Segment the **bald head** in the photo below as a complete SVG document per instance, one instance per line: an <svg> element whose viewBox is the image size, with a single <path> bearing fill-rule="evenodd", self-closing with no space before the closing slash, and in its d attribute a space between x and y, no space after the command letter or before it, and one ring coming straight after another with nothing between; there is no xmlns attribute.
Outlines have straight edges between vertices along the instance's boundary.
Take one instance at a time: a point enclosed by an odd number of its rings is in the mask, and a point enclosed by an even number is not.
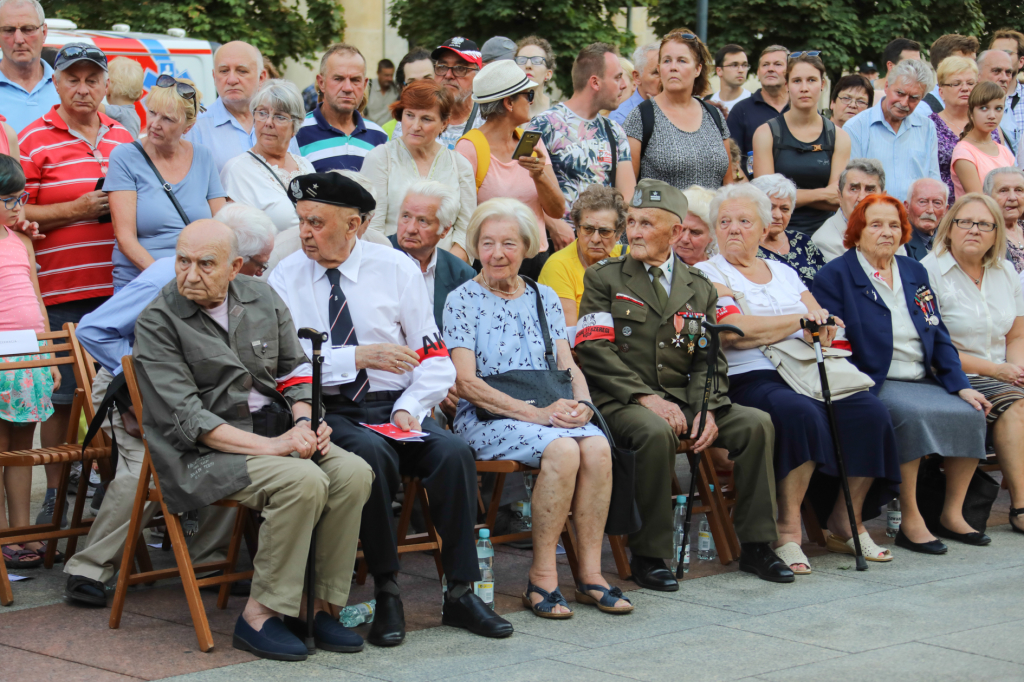
<svg viewBox="0 0 1024 682"><path fill-rule="evenodd" d="M997 83L1005 92L1008 88L1014 72L1015 65L1009 55L1001 50L988 50L981 53L978 58L979 77L980 81L991 81Z"/></svg>
<svg viewBox="0 0 1024 682"><path fill-rule="evenodd" d="M223 303L228 293L230 282L235 279L244 262L238 254L238 241L234 232L224 223L211 219L205 219L191 223L182 230L177 241L175 270L177 286L180 294L204 308L211 309Z"/></svg>
<svg viewBox="0 0 1024 682"><path fill-rule="evenodd" d="M249 110L249 103L267 77L262 56L258 49L252 45L241 41L232 41L221 46L214 55L214 76L217 93L227 109L237 117L244 117L248 122Z"/></svg>

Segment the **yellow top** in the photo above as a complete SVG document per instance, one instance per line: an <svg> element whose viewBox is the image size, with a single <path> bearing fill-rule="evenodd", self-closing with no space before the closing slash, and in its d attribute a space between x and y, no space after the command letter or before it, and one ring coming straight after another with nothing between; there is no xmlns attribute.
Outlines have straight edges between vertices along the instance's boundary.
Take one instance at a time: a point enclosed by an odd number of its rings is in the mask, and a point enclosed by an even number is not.
<svg viewBox="0 0 1024 682"><path fill-rule="evenodd" d="M579 258L577 248L577 241L575 240L570 244L551 255L546 262L538 279L539 283L551 287L561 299L575 299L578 312L584 289L583 279L585 268ZM622 254L622 244L617 244L612 250L609 257L616 257Z"/></svg>

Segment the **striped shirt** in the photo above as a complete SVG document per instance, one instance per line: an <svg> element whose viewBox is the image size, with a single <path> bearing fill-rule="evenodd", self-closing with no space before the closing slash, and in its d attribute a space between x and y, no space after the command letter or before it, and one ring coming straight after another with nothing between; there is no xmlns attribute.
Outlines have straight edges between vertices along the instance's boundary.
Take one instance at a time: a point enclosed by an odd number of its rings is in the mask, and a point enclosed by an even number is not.
<svg viewBox="0 0 1024 682"><path fill-rule="evenodd" d="M379 125L362 117L358 112L353 112L355 127L351 135L347 135L327 122L321 112L322 108L318 107L307 115L304 122L296 136L301 155L310 161L317 172L326 172L332 170L345 170L360 171L365 157L371 149L388 141L388 136Z"/></svg>
<svg viewBox="0 0 1024 682"><path fill-rule="evenodd" d="M930 177L941 181L938 160L938 139L935 125L929 118L910 114L902 121L897 132L885 119L882 108L875 106L859 113L844 125L843 129L851 138L850 159L865 158L874 159L880 162L885 173L886 193L902 201L906 199L910 186L919 178Z"/></svg>
<svg viewBox="0 0 1024 682"><path fill-rule="evenodd" d="M96 190L98 181L105 177L111 152L117 145L132 142L131 134L117 122L103 114L99 114L101 124L95 146L70 129L57 111L59 104L23 129L18 138L30 205L50 205L74 201L86 193ZM38 278L43 301L47 306L113 294L112 273L113 227L108 216L102 224L95 218L77 220L48 232L44 241L38 243L35 254L40 270Z"/></svg>

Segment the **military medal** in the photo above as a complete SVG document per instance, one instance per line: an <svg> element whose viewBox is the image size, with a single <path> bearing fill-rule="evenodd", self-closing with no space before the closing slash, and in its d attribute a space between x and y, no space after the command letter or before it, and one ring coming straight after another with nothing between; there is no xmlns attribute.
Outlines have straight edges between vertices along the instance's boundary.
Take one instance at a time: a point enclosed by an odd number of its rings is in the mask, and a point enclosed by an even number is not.
<svg viewBox="0 0 1024 682"><path fill-rule="evenodd" d="M682 313L678 313L673 316L673 322L676 334L672 341L673 345L678 348L682 347L683 341L682 335L683 327L683 320Z"/></svg>
<svg viewBox="0 0 1024 682"><path fill-rule="evenodd" d="M927 323L931 326L937 326L939 322L937 311L934 301L934 296L928 287L922 285L915 294L915 302L922 312Z"/></svg>

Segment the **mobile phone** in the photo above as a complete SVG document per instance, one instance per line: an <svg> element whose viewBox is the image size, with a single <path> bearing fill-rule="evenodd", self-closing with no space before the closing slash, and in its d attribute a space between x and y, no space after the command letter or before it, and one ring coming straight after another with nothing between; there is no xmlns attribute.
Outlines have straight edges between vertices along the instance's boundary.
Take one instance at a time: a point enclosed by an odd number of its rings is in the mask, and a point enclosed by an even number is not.
<svg viewBox="0 0 1024 682"><path fill-rule="evenodd" d="M541 138L540 132L526 131L522 135L512 155L513 160L517 160L523 156L532 156L535 147Z"/></svg>
<svg viewBox="0 0 1024 682"><path fill-rule="evenodd" d="M99 224L107 223L112 221L111 214L107 213L98 217L97 220ZM97 181L94 191L99 191L103 189L104 181L105 178L101 177Z"/></svg>

